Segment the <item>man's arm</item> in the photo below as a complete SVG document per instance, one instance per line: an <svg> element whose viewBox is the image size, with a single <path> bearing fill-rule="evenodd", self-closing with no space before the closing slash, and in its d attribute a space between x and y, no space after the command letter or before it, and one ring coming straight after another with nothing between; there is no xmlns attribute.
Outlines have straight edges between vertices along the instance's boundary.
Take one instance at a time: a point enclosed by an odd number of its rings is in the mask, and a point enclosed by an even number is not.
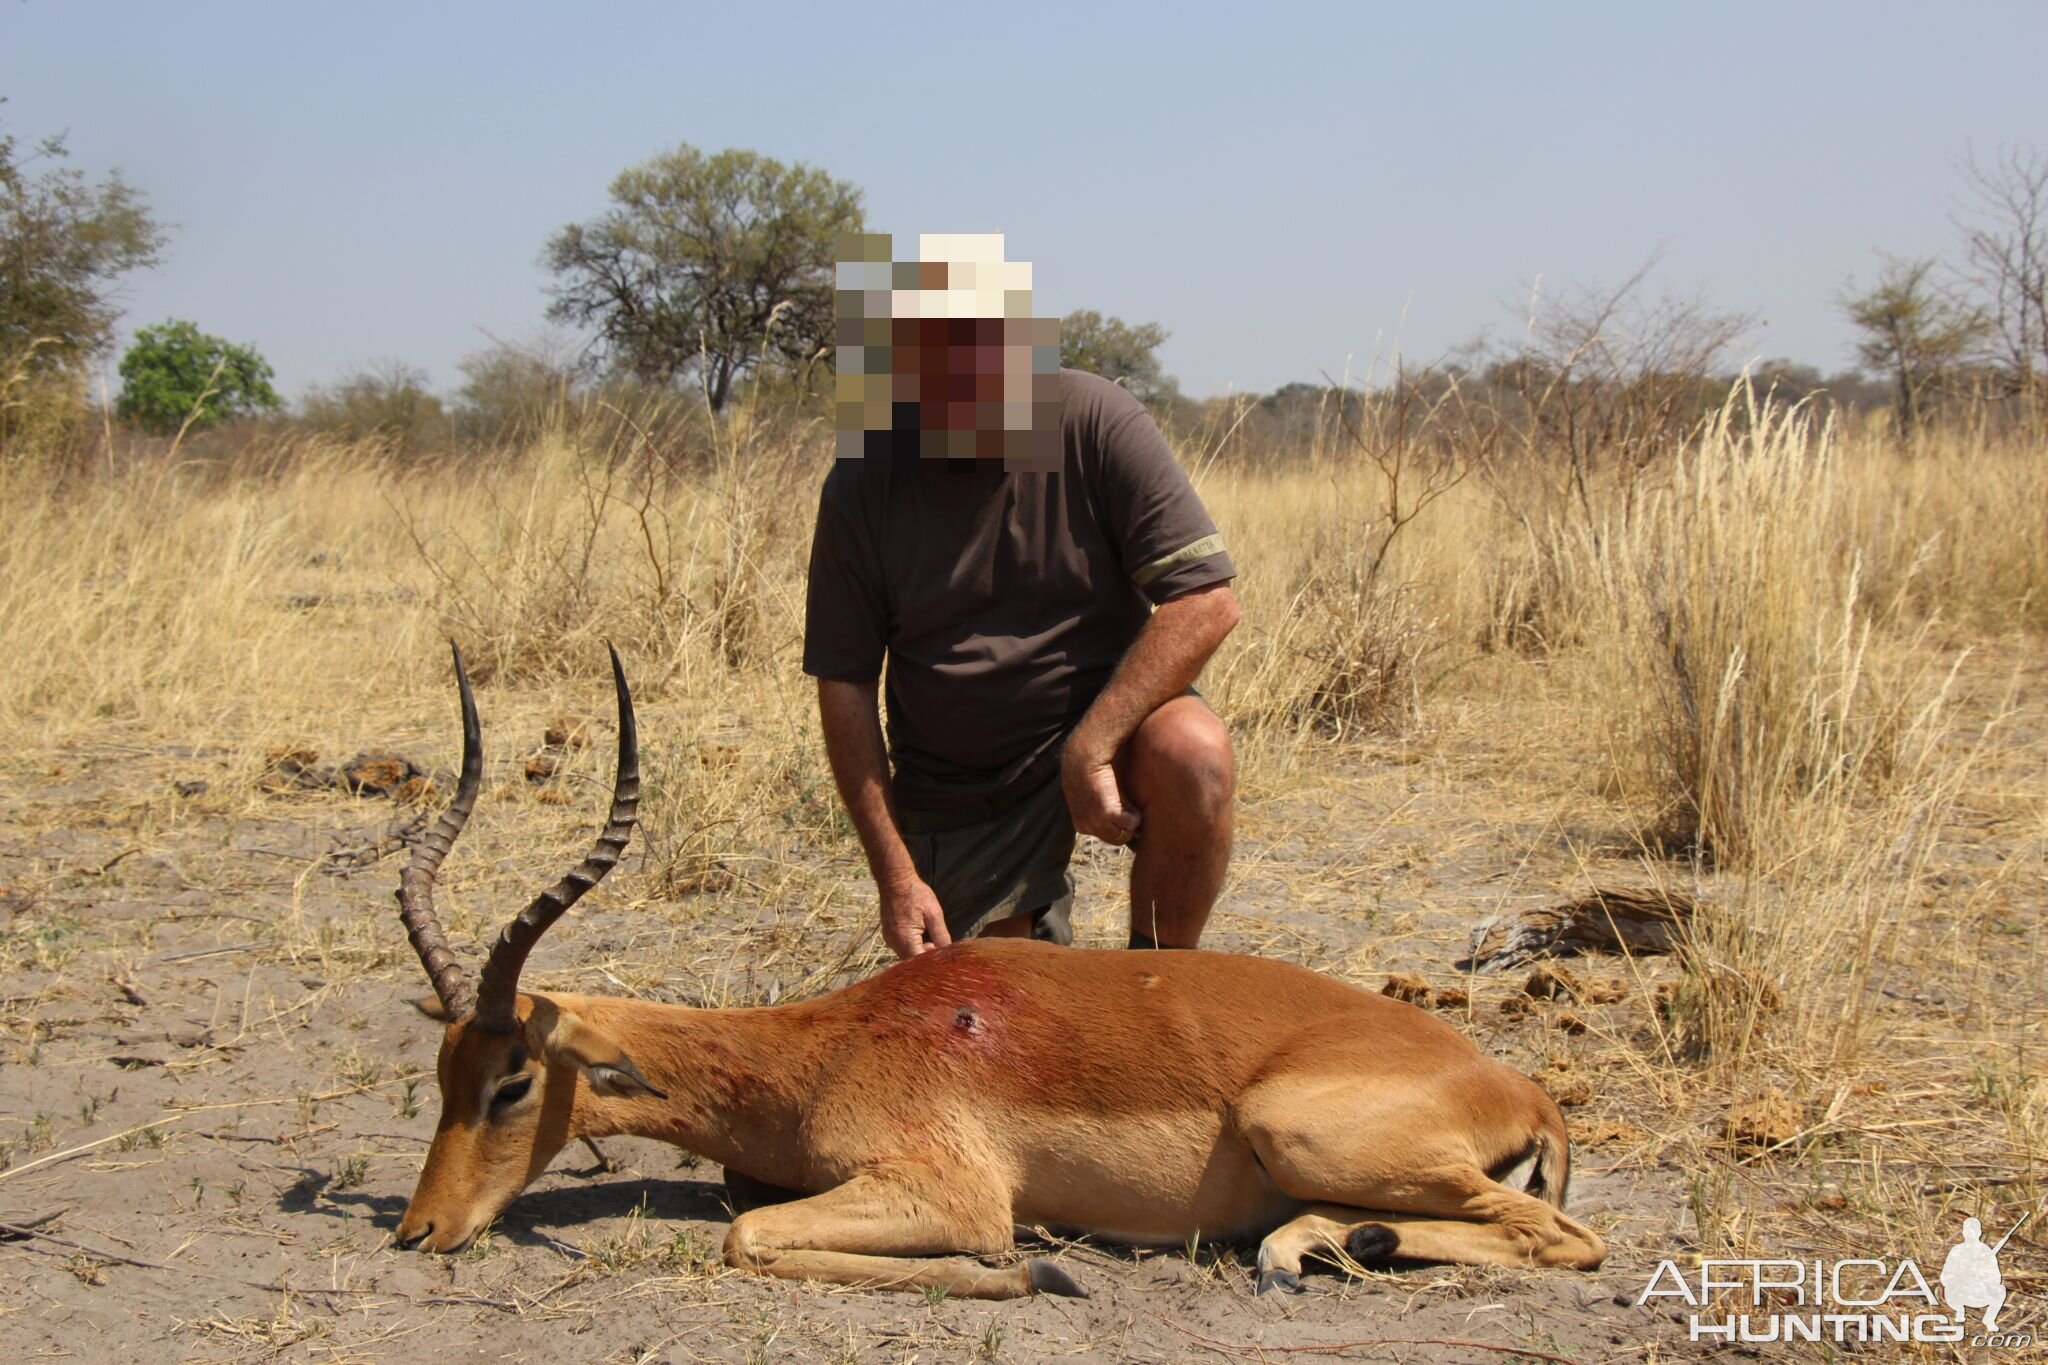
<svg viewBox="0 0 2048 1365"><path fill-rule="evenodd" d="M878 717L878 685L874 683L819 679L820 717L829 761L839 794L855 826L880 896L883 933L890 948L902 959L951 942L936 894L919 877L899 829L890 793L887 753Z"/></svg>
<svg viewBox="0 0 2048 1365"><path fill-rule="evenodd" d="M1228 581L1191 590L1158 606L1123 658L1113 676L1070 735L1062 755L1062 784L1077 831L1114 843L1126 843L1139 826L1139 813L1126 807L1111 764L1119 748L1154 710L1188 690L1217 647L1239 620L1239 608Z"/></svg>

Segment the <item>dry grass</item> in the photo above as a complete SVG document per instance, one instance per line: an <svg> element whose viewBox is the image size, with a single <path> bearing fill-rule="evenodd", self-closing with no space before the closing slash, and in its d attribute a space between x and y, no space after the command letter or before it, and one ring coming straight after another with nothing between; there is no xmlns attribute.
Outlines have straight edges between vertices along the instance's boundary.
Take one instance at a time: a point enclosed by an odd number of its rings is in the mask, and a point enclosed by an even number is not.
<svg viewBox="0 0 2048 1365"><path fill-rule="evenodd" d="M1217 929L1233 946L1280 953L1372 983L1393 962L1466 993L1453 1017L1473 1032L1511 1029L1533 1068L1588 1077L1607 1137L1586 1160L1616 1172L1681 1167L1690 1203L1663 1232L1694 1250L1934 1244L1962 1212L2040 1200L2048 1100L2037 1080L2043 850L2048 847L2048 679L2035 664L2048 617L2048 520L2047 464L2027 448L1931 442L1909 452L1790 413L1741 408L1643 475L1563 501L1530 471L1392 448L1374 426L1275 463L1189 460L1239 563L1244 622L1202 683L1240 743L1245 843ZM559 429L488 465L395 467L370 448L307 444L234 465L143 463L56 485L35 468L0 466L0 746L13 779L0 969L48 983L8 1006L14 1062L35 1060L53 1000L130 977L170 920L99 927L76 908L175 846L173 885L211 887L249 961L322 982L412 981L405 947L383 914L330 914L319 848L250 891L220 892L283 829L333 818L337 797L266 792L267 753L304 745L331 759L382 746L446 767L455 736L442 636L458 638L479 677L494 778L444 895L452 937L468 943L587 837L608 765L602 641L621 646L643 705L644 857L540 951L536 982L733 1004L811 993L880 963L855 847L832 793L798 656L809 521L828 444L802 425L746 413L686 462L626 433L600 450ZM1443 974L1482 896L1548 896L1619 876L1684 888L1707 905L1678 960L1617 963L1617 1002L1542 1002L1502 1016L1500 988ZM374 1102L380 1125L420 1128L435 1102L421 1062L349 1045L305 1074L291 1126L316 1133L334 1109ZM753 1313L693 1242L632 1217L588 1249L594 1275L704 1285ZM128 1114L67 1122L70 1105L26 1113L0 1132L16 1166L113 1123L189 1141ZM1800 1131L1762 1153L1724 1135L1728 1105L1764 1088L1787 1097ZM264 1008L221 994L208 1046L169 1059L197 1075L264 1037ZM548 721L594 715L592 742L538 787L518 775ZM377 1186L394 1154L339 1133L331 1189ZM220 1314L193 1329L203 1337L296 1341L301 1322ZM1095 856L1080 869L1091 904L1113 901L1117 864ZM68 797L111 764L128 765L115 796ZM170 782L202 757L212 778L204 794L173 796Z"/></svg>

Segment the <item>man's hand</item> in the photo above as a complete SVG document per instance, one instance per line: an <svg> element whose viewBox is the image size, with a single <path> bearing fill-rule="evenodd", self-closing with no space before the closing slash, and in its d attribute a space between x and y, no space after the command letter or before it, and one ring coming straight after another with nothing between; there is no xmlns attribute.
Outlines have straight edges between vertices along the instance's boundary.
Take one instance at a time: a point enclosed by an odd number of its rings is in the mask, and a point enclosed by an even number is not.
<svg viewBox="0 0 2048 1365"><path fill-rule="evenodd" d="M1126 804L1115 775L1111 754L1100 754L1086 742L1082 730L1077 729L1062 754L1061 781L1069 812L1077 831L1118 846L1132 842L1141 822L1140 813Z"/></svg>
<svg viewBox="0 0 2048 1365"><path fill-rule="evenodd" d="M881 925L886 943L902 959L951 942L936 893L919 877L900 830L888 789L888 758L877 715L877 683L819 680L820 712L828 757L840 795L857 830L879 892Z"/></svg>
<svg viewBox="0 0 2048 1365"><path fill-rule="evenodd" d="M1201 587L1168 600L1152 614L1109 682L1073 730L1062 753L1062 786L1076 831L1121 846L1135 841L1142 815L1124 799L1113 764L1116 753L1150 714L1189 688L1211 654L1238 621L1238 607L1228 582Z"/></svg>
<svg viewBox="0 0 2048 1365"><path fill-rule="evenodd" d="M951 941L941 905L929 886L913 874L906 879L883 883L880 888L880 915L885 941L901 960L929 950L949 946Z"/></svg>

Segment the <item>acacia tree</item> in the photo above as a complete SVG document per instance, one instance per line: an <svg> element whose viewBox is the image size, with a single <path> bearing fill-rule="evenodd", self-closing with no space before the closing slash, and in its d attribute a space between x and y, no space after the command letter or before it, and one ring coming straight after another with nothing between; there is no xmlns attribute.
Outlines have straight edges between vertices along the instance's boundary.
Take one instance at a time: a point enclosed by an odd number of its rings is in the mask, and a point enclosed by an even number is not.
<svg viewBox="0 0 2048 1365"><path fill-rule="evenodd" d="M1061 364L1119 382L1147 405L1179 397L1177 381L1163 372L1157 352L1170 335L1159 323L1129 324L1119 317L1103 315L1094 310L1078 310L1064 315L1060 321Z"/></svg>
<svg viewBox="0 0 2048 1365"><path fill-rule="evenodd" d="M401 459L409 459L437 446L446 438L446 415L439 398L431 391L431 378L424 370L400 360L388 358L349 371L336 385L312 387L300 401L300 419L309 429L346 440L380 440Z"/></svg>
<svg viewBox="0 0 2048 1365"><path fill-rule="evenodd" d="M16 374L47 375L73 371L110 344L120 310L111 299L114 284L129 272L156 264L166 236L139 193L114 173L93 183L79 170L61 164L68 155L62 138L50 138L23 154L12 135L0 134L0 380ZM38 172L33 167L38 161L50 163Z"/></svg>
<svg viewBox="0 0 2048 1365"><path fill-rule="evenodd" d="M784 164L746 149L707 154L685 144L621 173L609 188L614 207L594 220L566 227L548 241L543 260L556 277L549 317L595 330L604 358L613 370L663 385L694 371L713 411L724 408L739 378L769 360L800 366L830 348L833 334L832 278L836 237L864 227L861 191L810 166Z"/></svg>
<svg viewBox="0 0 2048 1365"><path fill-rule="evenodd" d="M556 334L521 343L499 341L456 362L463 379L452 414L461 436L474 441L502 441L523 425L541 420L550 410L560 410L577 391L585 376L577 362L574 343Z"/></svg>
<svg viewBox="0 0 2048 1365"><path fill-rule="evenodd" d="M1755 323L1749 315L1718 310L1701 297L1652 291L1651 279L1662 255L1654 254L1618 285L1569 284L1549 295L1533 288L1525 316L1523 341L1487 368L1480 390L1491 389L1518 413L1526 451L1538 458L1532 464L1594 519L1592 487L1599 472L1613 471L1630 484L1681 443L1717 401L1712 376L1726 353Z"/></svg>
<svg viewBox="0 0 2048 1365"><path fill-rule="evenodd" d="M1940 385L1977 350L1986 335L1987 321L1983 312L1938 287L1933 278L1937 263L1931 259L1886 259L1876 284L1861 294L1845 290L1839 301L1848 317L1865 334L1856 351L1863 364L1890 379L1901 434L1911 434L1923 421L1927 404Z"/></svg>
<svg viewBox="0 0 2048 1365"><path fill-rule="evenodd" d="M175 320L141 329L118 367L124 385L116 409L119 416L157 434L172 434L188 427L205 427L226 419L277 408L280 402L271 384L273 369L252 347L238 346L202 332L190 321Z"/></svg>
<svg viewBox="0 0 2048 1365"><path fill-rule="evenodd" d="M1963 223L1968 277L1985 305L1985 320L1995 342L1997 362L2011 391L2027 399L2038 398L2048 377L2048 155L2026 150L2007 150L1988 164L1971 157L1962 168L1971 204Z"/></svg>

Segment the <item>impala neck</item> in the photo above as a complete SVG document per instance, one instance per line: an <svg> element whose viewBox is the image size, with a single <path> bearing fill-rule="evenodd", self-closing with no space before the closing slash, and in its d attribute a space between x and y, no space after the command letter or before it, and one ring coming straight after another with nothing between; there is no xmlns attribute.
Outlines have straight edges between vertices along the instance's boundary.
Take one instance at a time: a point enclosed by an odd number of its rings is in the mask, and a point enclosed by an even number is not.
<svg viewBox="0 0 2048 1365"><path fill-rule="evenodd" d="M605 1097L580 1086L572 1136L634 1135L667 1141L769 1183L800 1189L805 1181L798 1134L807 1100L820 1078L816 1057L784 1011L775 1009L713 1010L604 997L553 996L560 1004L607 1034L629 1054L644 1076L666 1096Z"/></svg>

